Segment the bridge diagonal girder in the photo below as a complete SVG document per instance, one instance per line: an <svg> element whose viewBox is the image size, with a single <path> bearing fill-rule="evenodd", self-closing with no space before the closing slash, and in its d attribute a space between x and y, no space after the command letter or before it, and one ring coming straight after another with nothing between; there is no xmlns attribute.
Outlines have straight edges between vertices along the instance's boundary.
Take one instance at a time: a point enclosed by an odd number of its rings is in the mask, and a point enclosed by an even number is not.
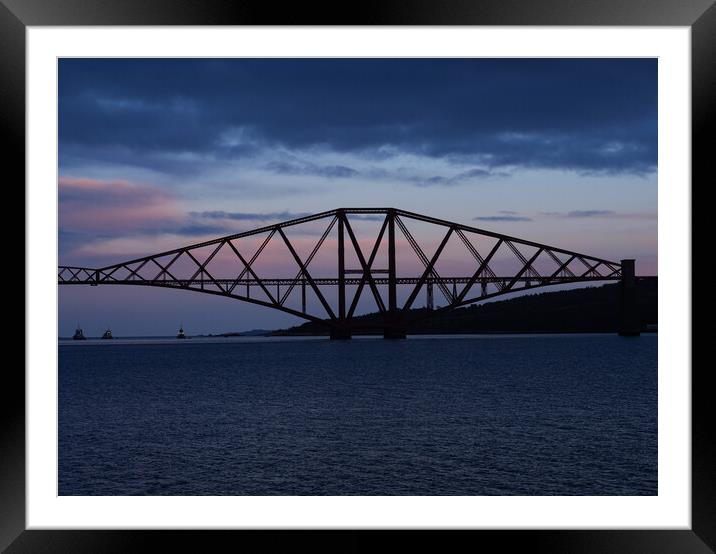
<svg viewBox="0 0 716 554"><path fill-rule="evenodd" d="M244 268L238 276L234 283L228 292L234 291L233 290L244 275L248 272L250 272L253 264L276 233L276 229L272 229L252 257L247 263L244 263ZM243 263L244 261L236 248L233 244L233 239L229 239L228 242L236 254ZM255 276L255 273L251 274Z"/></svg>
<svg viewBox="0 0 716 554"><path fill-rule="evenodd" d="M407 211L393 208L341 208L282 222L99 268L61 266L58 271L58 284L115 284L155 286L208 293L245 301L283 311L310 321L318 321L331 325L350 326L365 286L369 287L380 312L390 314L391 321L403 324L405 316L414 304L421 289L437 285L448 302L437 313L504 294L521 291L541 286L621 279L621 264L600 258ZM299 269L294 278L259 277L254 266L277 233ZM339 223L338 277L322 277L309 273L309 266L323 246L335 223ZM441 276L437 270L446 254L448 241L454 233L464 246L463 251L478 265L469 276ZM302 260L284 230L291 227L329 219L328 225L308 256ZM362 250L356 229L347 215L385 215L381 227L369 253ZM418 276L399 275L396 268L396 245L395 226L399 228L408 245L424 268ZM430 259L402 219L419 221L446 230ZM347 269L341 260L343 231L359 262L361 269ZM243 239L262 235L266 235L249 260L239 252ZM326 315L306 313L305 293L307 284L313 291ZM319 287L339 286L339 318ZM388 238L388 269L374 269L375 261L387 232ZM303 304L300 311L288 305L291 293L296 286L301 286ZM399 309L396 302L397 286L408 292L405 304ZM496 273L494 261L499 259L498 267L518 263L517 269ZM346 310L346 286L356 286L355 292ZM260 288L267 299L250 297L251 288ZM388 286L388 309L379 289L378 285ZM483 238L491 243L490 251L481 253L475 245L484 245ZM480 296L471 296L470 291L479 282L481 287ZM216 266L232 272L227 279L216 270ZM551 260L549 270L542 270L546 256ZM147 274L149 265L158 267L157 274ZM237 287L245 287L246 295L237 294ZM221 249L234 252L229 260ZM270 292L271 285L278 289L275 295ZM235 271L227 264L236 263ZM526 256L526 250L535 252Z"/></svg>
<svg viewBox="0 0 716 554"><path fill-rule="evenodd" d="M348 320L352 318L367 280L372 277L371 270L373 264L383 238L386 228L389 224L390 215L386 215L376 240L370 254L367 264L368 271L363 271L347 315ZM388 283L390 286L390 278Z"/></svg>
<svg viewBox="0 0 716 554"><path fill-rule="evenodd" d="M517 281L525 272L529 272L529 270L534 262L537 258L544 250L544 248L539 248L533 255L529 260L525 260L525 263L516 276L512 278L507 286L502 290L511 290L514 285Z"/></svg>
<svg viewBox="0 0 716 554"><path fill-rule="evenodd" d="M341 214L345 228L348 234L357 256L365 277L373 294L380 312L385 312L385 306L379 291L376 286L375 281L363 255L362 251L351 226L344 214Z"/></svg>
<svg viewBox="0 0 716 554"><path fill-rule="evenodd" d="M160 278L165 277L167 274L171 276L172 275L169 271L169 269L182 255L186 251L182 250L175 254L169 262L165 266L161 264L157 261L157 256L152 256L148 259L160 268L160 272L152 279L155 282L159 281Z"/></svg>
<svg viewBox="0 0 716 554"><path fill-rule="evenodd" d="M271 304L274 305L277 303L276 301L261 279L255 273L251 266L252 261L248 263L231 241L228 241L229 246L245 267L245 270L249 272L254 279L258 282L265 295L271 300ZM235 286L235 284L232 288L232 291Z"/></svg>
<svg viewBox="0 0 716 554"><path fill-rule="evenodd" d="M308 267L330 233L338 218L334 217L331 221L319 240L316 244L305 262L305 266ZM295 286L293 283L284 294L278 302L283 306ZM301 275L300 270L296 276L297 280Z"/></svg>
<svg viewBox="0 0 716 554"><path fill-rule="evenodd" d="M112 277L113 274L120 269L123 265L124 264L119 264L117 265L112 267L100 269L100 273L104 275L102 280L106 280L111 279L116 282L116 278ZM111 272L106 270L111 269ZM150 257L148 261L151 259Z"/></svg>
<svg viewBox="0 0 716 554"><path fill-rule="evenodd" d="M575 277L574 273L568 269L568 265L577 257L574 255L572 255L564 262L560 264L556 271L555 271L550 275L549 279L553 279L561 273L567 273L571 277ZM548 250L548 252L552 255L555 260L560 261L552 252Z"/></svg>
<svg viewBox="0 0 716 554"><path fill-rule="evenodd" d="M399 228L422 263L426 267L428 266L429 262L428 258L422 250L417 242L400 218L396 217L395 220L399 227ZM433 267L430 272L433 276L435 280L439 283L439 287L447 302L450 303L452 300L452 296L449 290Z"/></svg>
<svg viewBox="0 0 716 554"><path fill-rule="evenodd" d="M336 320L335 314L326 300L323 294L318 287L302 261L296 252L293 246L281 227L277 229L279 234L288 248L295 261L301 269L303 275L305 276L314 292L331 320Z"/></svg>
<svg viewBox="0 0 716 554"><path fill-rule="evenodd" d="M433 268L453 232L453 228L450 227L442 240L440 244L425 268L425 269L418 282L411 293L403 308L403 311L408 311L411 307L416 297L426 280L428 275L433 272Z"/></svg>
<svg viewBox="0 0 716 554"><path fill-rule="evenodd" d="M459 229L456 229L456 233L468 249L475 259L484 269L484 270L488 275L495 276L494 272L489 268L489 265L482 266L484 259L478 251L466 236L463 230ZM501 244L502 240L498 240L498 244Z"/></svg>
<svg viewBox="0 0 716 554"><path fill-rule="evenodd" d="M200 277L199 281L202 282L204 281L204 272L201 266L201 263L192 255L191 250L187 250L184 254L185 255L191 260L199 267Z"/></svg>
<svg viewBox="0 0 716 554"><path fill-rule="evenodd" d="M577 256L573 254L568 257L566 261L563 262L552 250L548 248L546 250L551 259L558 265L557 271L554 271L550 278L553 278L561 273L565 273L569 276L574 277L574 273L569 269L569 265Z"/></svg>
<svg viewBox="0 0 716 554"><path fill-rule="evenodd" d="M85 280L93 274L94 270L88 268L80 267L74 267L64 266L59 268L58 279L64 282L84 282L83 279ZM70 276L68 280L64 276L66 271Z"/></svg>
<svg viewBox="0 0 716 554"><path fill-rule="evenodd" d="M585 277L590 275L593 276L598 276L602 275L597 271L597 269L601 264L602 266L604 262L598 261L597 262L591 265L589 265L587 269L580 277Z"/></svg>
<svg viewBox="0 0 716 554"><path fill-rule="evenodd" d="M479 277L489 266L488 265L492 258L502 245L502 239L499 239L495 244L489 253L482 261L482 262L474 274L466 284L458 296L453 303L454 304L461 302ZM492 275L494 278L494 273Z"/></svg>
<svg viewBox="0 0 716 554"><path fill-rule="evenodd" d="M540 276L532 266L533 265L527 263L527 259L511 241L505 241L510 249L520 261L523 265L527 267L526 272L534 277L539 278ZM545 249L539 248L538 255Z"/></svg>
<svg viewBox="0 0 716 554"><path fill-rule="evenodd" d="M145 260L139 264L136 268L132 269L128 267L127 268L131 273L133 276L137 277L138 281L143 279L139 273L143 267L147 264L149 260Z"/></svg>
<svg viewBox="0 0 716 554"><path fill-rule="evenodd" d="M199 264L199 266L195 273L194 273L190 279L194 279L198 275L205 271L206 266L207 266L219 251L228 241L221 241L217 246L211 253L203 263ZM198 262L192 255L192 259L198 263ZM186 252L189 253L189 251Z"/></svg>
<svg viewBox="0 0 716 554"><path fill-rule="evenodd" d="M150 260L152 262L160 268L160 272L154 279L154 281L158 281L160 277L166 277L167 274L173 279L177 278L169 271L169 267L178 259L185 253L189 251L185 251L177 254L170 262L170 263L164 266L157 261L156 257L151 257Z"/></svg>

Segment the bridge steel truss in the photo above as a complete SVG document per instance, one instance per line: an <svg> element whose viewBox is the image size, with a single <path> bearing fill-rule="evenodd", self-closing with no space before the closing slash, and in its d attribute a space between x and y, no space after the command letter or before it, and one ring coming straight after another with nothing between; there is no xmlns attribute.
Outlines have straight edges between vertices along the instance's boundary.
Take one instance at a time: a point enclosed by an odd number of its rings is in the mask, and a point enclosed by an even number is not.
<svg viewBox="0 0 716 554"><path fill-rule="evenodd" d="M339 208L99 268L64 266L58 267L58 285L140 285L188 290L223 296L271 308L327 326L333 339L349 338L355 326L355 313L362 295L368 290L383 318L381 325L386 338L404 338L406 330L413 321L502 295L545 286L600 281L622 281L621 334L639 334L636 318L634 260L612 261L395 208ZM260 277L255 269L257 261L272 241L282 243L296 267L296 275L290 278ZM473 271L467 275L445 277L438 274L438 265L449 241L456 237L473 264ZM335 256L338 276L322 277L311 274L309 266L335 227L337 232ZM301 257L286 230L322 220L328 223L309 255ZM425 251L406 224L410 220L433 226L442 234L437 248L431 254ZM360 243L349 216L380 220L380 228L368 252ZM397 260L399 245L410 248L422 267L420 275L398 276ZM215 275L212 263L221 251L237 264L228 277ZM239 239L266 235L251 256L243 255L238 246ZM499 274L494 268L498 251L511 258L516 268L508 274ZM375 267L378 254L387 236L387 268ZM412 309L423 288L427 299L425 311ZM301 307L288 304L289 297L296 287L300 288ZM324 293L326 287L337 287L337 301L333 307ZM438 288L446 304L436 308L434 304L434 287ZM346 253L358 260L358 269L346 269ZM318 313L309 311L307 299L311 292L319 308ZM551 271L537 271L538 260L551 263ZM179 276L181 262L191 267ZM399 287L407 298L399 302ZM387 287L387 300L378 287Z"/></svg>

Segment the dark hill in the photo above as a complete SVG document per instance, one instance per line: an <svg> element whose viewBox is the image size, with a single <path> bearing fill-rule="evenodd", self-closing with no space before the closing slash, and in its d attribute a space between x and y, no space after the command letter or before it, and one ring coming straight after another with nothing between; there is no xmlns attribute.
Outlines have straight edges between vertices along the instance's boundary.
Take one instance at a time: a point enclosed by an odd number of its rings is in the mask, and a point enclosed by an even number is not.
<svg viewBox="0 0 716 554"><path fill-rule="evenodd" d="M513 333L617 332L619 308L619 284L608 284L603 286L526 295L502 301L497 301L454 310L414 324L408 327L408 334ZM638 304L643 330L657 323L657 279L638 281ZM354 334L379 333L383 317L377 312L354 318L356 326ZM300 326L274 332L273 335L325 335L328 330L312 321ZM411 315L418 316L425 313L424 309L412 310Z"/></svg>

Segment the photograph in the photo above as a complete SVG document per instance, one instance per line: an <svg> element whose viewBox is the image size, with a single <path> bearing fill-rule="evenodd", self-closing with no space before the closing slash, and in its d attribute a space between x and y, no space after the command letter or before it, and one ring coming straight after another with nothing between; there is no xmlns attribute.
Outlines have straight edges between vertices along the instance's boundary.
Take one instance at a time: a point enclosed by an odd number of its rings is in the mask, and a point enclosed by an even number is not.
<svg viewBox="0 0 716 554"><path fill-rule="evenodd" d="M57 57L57 496L659 496L658 220L659 148L659 58L643 57Z"/></svg>

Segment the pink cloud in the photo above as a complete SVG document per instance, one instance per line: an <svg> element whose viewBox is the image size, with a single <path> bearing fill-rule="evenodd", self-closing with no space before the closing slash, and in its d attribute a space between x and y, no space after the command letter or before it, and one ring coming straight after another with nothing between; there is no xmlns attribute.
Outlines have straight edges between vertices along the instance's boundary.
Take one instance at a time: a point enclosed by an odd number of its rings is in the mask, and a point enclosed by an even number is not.
<svg viewBox="0 0 716 554"><path fill-rule="evenodd" d="M105 181L84 178L60 177L58 182L59 194L59 224L62 229L75 231L112 232L129 232L141 230L160 230L181 220L182 215L173 197L168 193L152 185L135 183L123 180Z"/></svg>

